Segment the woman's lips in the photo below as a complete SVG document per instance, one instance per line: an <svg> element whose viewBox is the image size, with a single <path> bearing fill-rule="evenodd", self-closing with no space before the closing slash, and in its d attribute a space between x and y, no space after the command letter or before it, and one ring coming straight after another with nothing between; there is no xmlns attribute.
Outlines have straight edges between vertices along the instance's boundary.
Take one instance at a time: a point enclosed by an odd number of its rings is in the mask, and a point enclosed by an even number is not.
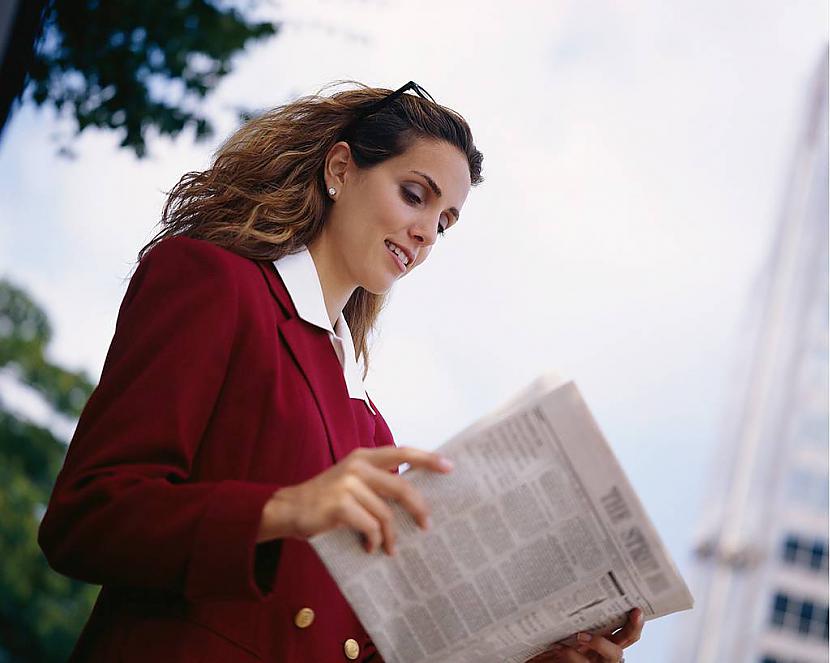
<svg viewBox="0 0 830 663"><path fill-rule="evenodd" d="M391 257L394 261L400 273L405 273L407 268L401 260L394 251L393 251L384 243L387 252Z"/></svg>

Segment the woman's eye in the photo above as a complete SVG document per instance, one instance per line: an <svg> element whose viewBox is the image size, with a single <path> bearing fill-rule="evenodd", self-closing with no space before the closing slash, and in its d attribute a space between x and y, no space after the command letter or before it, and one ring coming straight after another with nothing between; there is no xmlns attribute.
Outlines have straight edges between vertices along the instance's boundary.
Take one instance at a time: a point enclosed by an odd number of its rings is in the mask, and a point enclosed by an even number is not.
<svg viewBox="0 0 830 663"><path fill-rule="evenodd" d="M420 204L422 202L419 196L408 189L402 186L401 190L404 197L408 202L416 204Z"/></svg>
<svg viewBox="0 0 830 663"><path fill-rule="evenodd" d="M423 202L420 196L404 186L400 187L402 195L407 202L414 205L419 205ZM449 220L444 214L439 221L437 231L439 235L443 235L449 226Z"/></svg>

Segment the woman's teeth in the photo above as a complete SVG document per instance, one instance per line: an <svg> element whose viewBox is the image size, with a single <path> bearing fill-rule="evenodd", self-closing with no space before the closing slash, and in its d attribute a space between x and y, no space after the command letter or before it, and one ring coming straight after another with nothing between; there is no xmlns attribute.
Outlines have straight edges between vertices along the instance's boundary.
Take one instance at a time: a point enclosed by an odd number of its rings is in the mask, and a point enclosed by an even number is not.
<svg viewBox="0 0 830 663"><path fill-rule="evenodd" d="M395 253L406 267L409 263L409 259L404 251L402 250L396 245L388 241L385 241L386 246L394 253Z"/></svg>

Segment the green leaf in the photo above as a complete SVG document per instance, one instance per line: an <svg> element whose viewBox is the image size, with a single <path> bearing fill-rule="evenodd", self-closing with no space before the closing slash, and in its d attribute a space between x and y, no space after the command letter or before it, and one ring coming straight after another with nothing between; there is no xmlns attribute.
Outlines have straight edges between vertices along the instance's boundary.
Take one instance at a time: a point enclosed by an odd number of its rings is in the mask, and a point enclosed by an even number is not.
<svg viewBox="0 0 830 663"><path fill-rule="evenodd" d="M148 130L174 138L186 128L193 127L196 141L212 134L212 122L193 111L232 69L232 59L251 43L277 34L280 26L269 22L250 21L236 9L205 0L174 2L167 0L121 0L117 3L94 0L55 0L49 6L43 35L30 71L24 98L39 106L48 103L59 109L69 107L76 122L76 136L91 127L125 129L121 145L132 150L139 157L145 156ZM177 84L185 91L175 103L161 98L159 90L173 89ZM192 68L194 59L200 63L197 71Z"/></svg>
<svg viewBox="0 0 830 663"><path fill-rule="evenodd" d="M66 441L57 438L48 430L6 409L0 398L0 550L4 551L0 558L0 660L18 663L33 661L56 663L66 660L92 608L98 588L59 575L51 570L37 544L37 532L41 517L66 452ZM51 326L43 310L19 287L0 279L0 367L13 368L21 383L40 392L56 411L69 416L77 416L92 391L92 384L82 374L69 371L46 360L45 351L51 337Z"/></svg>

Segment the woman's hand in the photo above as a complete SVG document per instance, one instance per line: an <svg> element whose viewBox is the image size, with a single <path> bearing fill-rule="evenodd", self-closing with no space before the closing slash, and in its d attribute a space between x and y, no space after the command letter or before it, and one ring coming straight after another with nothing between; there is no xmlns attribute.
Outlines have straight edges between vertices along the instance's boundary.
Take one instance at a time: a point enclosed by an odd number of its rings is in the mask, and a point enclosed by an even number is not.
<svg viewBox="0 0 830 663"><path fill-rule="evenodd" d="M573 638L568 638L569 644L562 642L552 645L549 650L531 659L528 663L617 663L623 660L623 650L640 639L644 623L642 610L636 608L629 612L627 621L624 626L613 634L604 636L599 634L579 633Z"/></svg>
<svg viewBox="0 0 830 663"><path fill-rule="evenodd" d="M429 507L419 492L404 478L389 471L404 463L414 467L445 473L452 469L451 463L438 454L407 447L384 446L377 448L358 448L332 467L305 482L276 491L264 508L257 541L289 537L306 539L325 531L341 526L348 527L363 534L367 552L374 552L380 545L389 555L394 554L396 535L393 524L393 513L384 498L389 498L400 503L413 517L418 525L426 529L429 523Z"/></svg>

